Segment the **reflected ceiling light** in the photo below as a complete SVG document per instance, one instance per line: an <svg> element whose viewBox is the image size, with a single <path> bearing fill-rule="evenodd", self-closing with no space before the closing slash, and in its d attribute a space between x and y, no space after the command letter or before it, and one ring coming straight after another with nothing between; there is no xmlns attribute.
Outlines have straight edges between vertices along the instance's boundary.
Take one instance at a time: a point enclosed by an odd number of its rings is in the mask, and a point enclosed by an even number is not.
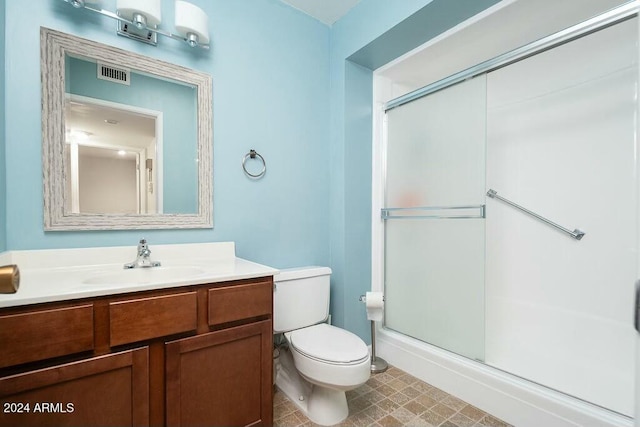
<svg viewBox="0 0 640 427"><path fill-rule="evenodd" d="M209 49L208 17L202 9L190 2L179 0L175 0L175 22L176 34L162 30L159 26L162 20L162 0L117 0L115 13L92 5L99 2L96 0L63 0L75 8L92 11L117 20L117 34L139 41L156 46L158 34L187 43L190 47L199 47L205 49Z"/></svg>
<svg viewBox="0 0 640 427"><path fill-rule="evenodd" d="M121 156L125 156L127 154L126 151L122 150L120 150L116 153Z"/></svg>
<svg viewBox="0 0 640 427"><path fill-rule="evenodd" d="M92 134L92 133L87 131L75 129L72 129L68 132L71 139L76 142L80 142L87 141Z"/></svg>

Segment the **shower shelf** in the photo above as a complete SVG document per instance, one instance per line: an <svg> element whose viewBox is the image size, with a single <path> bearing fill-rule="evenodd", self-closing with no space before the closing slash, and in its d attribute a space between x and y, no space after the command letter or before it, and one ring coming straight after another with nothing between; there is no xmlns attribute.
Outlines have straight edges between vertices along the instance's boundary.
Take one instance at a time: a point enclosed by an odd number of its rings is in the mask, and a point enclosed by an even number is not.
<svg viewBox="0 0 640 427"><path fill-rule="evenodd" d="M491 198L499 200L529 215L534 217L555 228L565 233L571 237L577 240L581 240L584 236L585 232L577 228L572 231L553 222L517 204L498 195L496 190L489 189L486 195Z"/></svg>
<svg viewBox="0 0 640 427"><path fill-rule="evenodd" d="M385 208L381 209L381 217L383 220L396 219L470 219L485 218L485 205L476 205L474 206L457 206L435 207L421 207L399 208Z"/></svg>

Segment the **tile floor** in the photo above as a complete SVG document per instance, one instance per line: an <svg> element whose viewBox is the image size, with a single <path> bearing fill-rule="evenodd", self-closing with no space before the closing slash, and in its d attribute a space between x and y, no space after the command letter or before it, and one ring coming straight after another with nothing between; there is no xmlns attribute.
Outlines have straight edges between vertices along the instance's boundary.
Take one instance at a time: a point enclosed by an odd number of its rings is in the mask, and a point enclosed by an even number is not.
<svg viewBox="0 0 640 427"><path fill-rule="evenodd" d="M432 427L510 427L510 425L449 394L414 377L395 367L391 367L384 373L372 375L369 381L359 388L346 393L351 415L339 426L364 426L387 427L405 426ZM281 392L277 389L274 398L274 425L280 427L316 426Z"/></svg>

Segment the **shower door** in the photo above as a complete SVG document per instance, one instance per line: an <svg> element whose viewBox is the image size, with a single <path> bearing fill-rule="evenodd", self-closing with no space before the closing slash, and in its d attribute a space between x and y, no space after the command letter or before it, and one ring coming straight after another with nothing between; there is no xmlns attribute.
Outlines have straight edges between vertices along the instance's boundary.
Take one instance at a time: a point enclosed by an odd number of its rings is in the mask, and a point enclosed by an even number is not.
<svg viewBox="0 0 640 427"><path fill-rule="evenodd" d="M385 207L382 212L385 223L385 327L475 359L484 360L484 207L486 84L484 75L442 91L388 111L385 118L387 130L386 155Z"/></svg>

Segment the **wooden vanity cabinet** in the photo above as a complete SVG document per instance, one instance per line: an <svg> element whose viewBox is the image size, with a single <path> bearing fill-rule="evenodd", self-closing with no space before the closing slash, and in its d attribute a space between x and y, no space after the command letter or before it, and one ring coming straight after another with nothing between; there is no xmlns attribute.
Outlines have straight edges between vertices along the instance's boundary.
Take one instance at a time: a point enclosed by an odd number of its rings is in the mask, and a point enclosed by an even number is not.
<svg viewBox="0 0 640 427"><path fill-rule="evenodd" d="M273 330L272 326L273 286L272 279L212 288L207 291L207 326L214 331L166 343L166 376L167 426L264 426L272 424L273 352ZM249 323L246 319L255 319Z"/></svg>
<svg viewBox="0 0 640 427"><path fill-rule="evenodd" d="M0 414L0 426L106 426L149 425L149 410L148 347L143 348L110 354L0 378L0 399L2 403Z"/></svg>
<svg viewBox="0 0 640 427"><path fill-rule="evenodd" d="M0 426L128 426L248 426L272 425L272 303L273 277L251 279L102 297L63 303L40 304L35 306L0 309Z"/></svg>
<svg viewBox="0 0 640 427"><path fill-rule="evenodd" d="M166 388L167 410L167 425L174 426L257 426L270 425L272 420L272 373L270 369L272 356L272 332L270 319L252 323L170 342L166 344L166 361L167 373Z"/></svg>

